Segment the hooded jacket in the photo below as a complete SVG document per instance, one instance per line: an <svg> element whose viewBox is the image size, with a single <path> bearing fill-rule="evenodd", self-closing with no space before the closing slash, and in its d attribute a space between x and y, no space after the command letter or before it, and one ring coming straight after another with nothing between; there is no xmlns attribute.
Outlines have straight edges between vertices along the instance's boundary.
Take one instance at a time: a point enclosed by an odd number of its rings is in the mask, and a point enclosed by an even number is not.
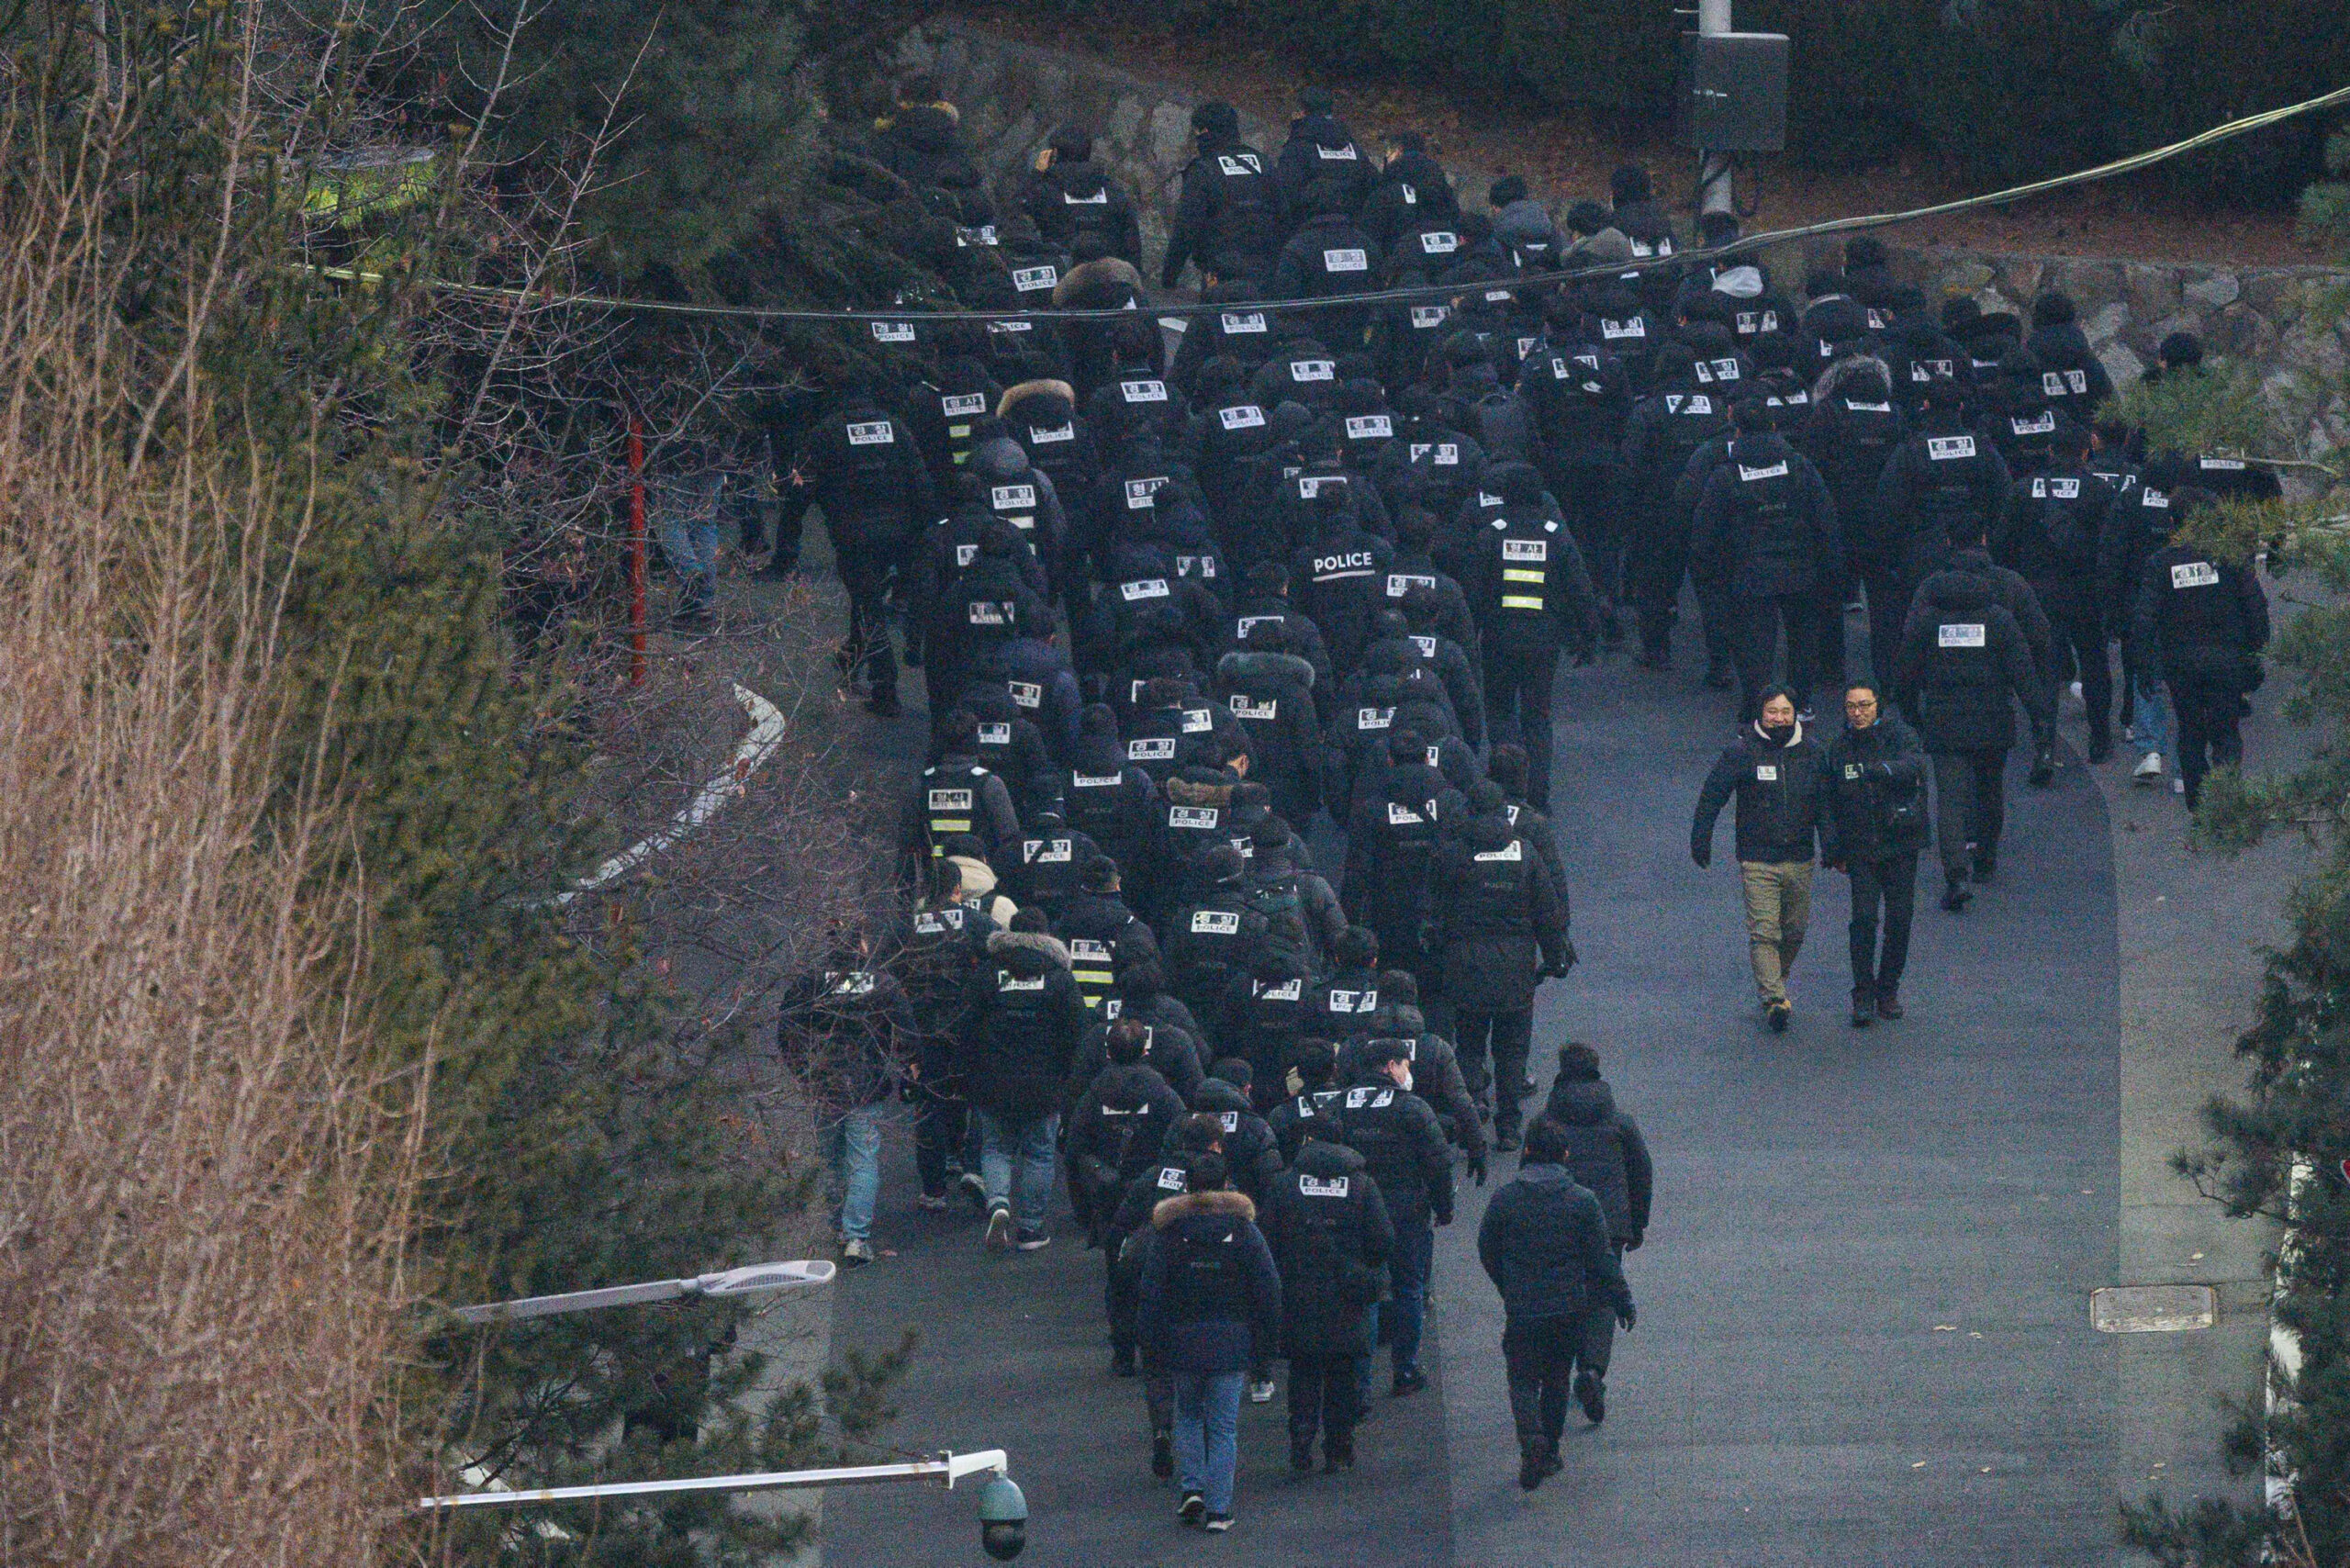
<svg viewBox="0 0 2350 1568"><path fill-rule="evenodd" d="M1443 943L1444 997L1459 1008L1515 1013L1530 1007L1541 972L1564 968L1569 914L1566 901L1541 853L1520 834L1505 808L1466 817L1449 825L1436 857L1432 900Z"/></svg>
<svg viewBox="0 0 2350 1568"><path fill-rule="evenodd" d="M1273 792L1276 808L1292 823L1308 821L1321 797L1320 721L1314 696L1315 670L1307 660L1291 654L1251 652L1239 648L1223 655L1216 666L1214 693L1238 723L1250 755L1250 778L1265 783Z"/></svg>
<svg viewBox="0 0 2350 1568"><path fill-rule="evenodd" d="M1057 1110L1089 1015L1069 971L1069 951L1058 939L1040 934L1001 931L989 937L987 958L968 987L964 1020L958 1034L957 1073L967 1097L975 1107L996 1113L1024 1115Z"/></svg>
<svg viewBox="0 0 2350 1568"><path fill-rule="evenodd" d="M1457 195L1443 167L1427 153L1403 150L1383 165L1359 217L1363 228L1383 250L1392 252L1398 239L1423 231L1456 230L1460 213Z"/></svg>
<svg viewBox="0 0 2350 1568"><path fill-rule="evenodd" d="M1081 235L1100 237L1113 255L1137 270L1142 264L1141 241L1134 201L1094 159L1072 160L1056 157L1042 169L1032 171L1024 182L1019 200L1044 239L1064 248L1072 247Z"/></svg>
<svg viewBox="0 0 2350 1568"><path fill-rule="evenodd" d="M1416 1092L1398 1087L1382 1074L1366 1073L1361 1081L1348 1088L1338 1103L1345 1141L1361 1154L1389 1205L1390 1215L1399 1231L1451 1222L1454 1208L1453 1167L1443 1127L1432 1107Z"/></svg>
<svg viewBox="0 0 2350 1568"><path fill-rule="evenodd" d="M1184 1114L1184 1104L1161 1075L1149 1066L1138 1062L1106 1066L1078 1097L1066 1140L1072 1194L1079 1199L1091 1246L1099 1244L1126 1184L1157 1160L1171 1129Z"/></svg>
<svg viewBox="0 0 2350 1568"><path fill-rule="evenodd" d="M966 750L948 754L915 778L901 819L900 844L911 873L934 856L945 854L946 841L960 834L976 834L990 856L1019 841L1020 823L1009 791L1002 779L978 763Z"/></svg>
<svg viewBox="0 0 2350 1568"><path fill-rule="evenodd" d="M1781 436L1768 432L1735 437L1705 485L1695 513L1692 556L1732 594L1749 599L1810 592L1818 585L1837 580L1842 570L1841 543L1833 502L1817 468Z"/></svg>
<svg viewBox="0 0 2350 1568"><path fill-rule="evenodd" d="M1736 802L1735 853L1740 863L1809 864L1814 860L1819 820L1827 807L1826 773L1819 748L1798 719L1784 744L1772 739L1759 722L1745 725L1737 740L1719 756L1701 789L1691 831L1692 857L1702 867L1710 863L1713 833L1719 812L1734 796Z"/></svg>
<svg viewBox="0 0 2350 1568"><path fill-rule="evenodd" d="M1265 1238L1255 1223L1256 1204L1243 1193L1220 1190L1181 1193L1159 1202L1152 1211L1153 1245L1148 1249L1138 1286L1136 1336L1153 1370L1163 1372L1225 1373L1248 1371L1276 1351L1281 1323L1282 1282Z"/></svg>
<svg viewBox="0 0 2350 1568"><path fill-rule="evenodd" d="M1281 1176L1265 1210L1264 1230L1282 1281L1282 1348L1290 1356L1355 1357L1371 1355L1374 1347L1368 1309L1385 1294L1385 1270L1394 1245L1394 1229L1384 1201L1360 1154L1343 1144L1315 1138L1302 1145L1293 1166Z"/></svg>
<svg viewBox="0 0 2350 1568"><path fill-rule="evenodd" d="M1487 1206L1478 1237L1479 1259L1500 1294L1508 1319L1583 1318L1595 1305L1607 1304L1624 1311L1633 1304L1619 1261L1610 1248L1608 1223L1598 1198L1577 1183L1566 1165L1528 1163L1497 1191Z"/></svg>
<svg viewBox="0 0 2350 1568"><path fill-rule="evenodd" d="M1544 1113L1565 1129L1568 1144L1566 1166L1576 1182L1595 1194L1606 1217L1611 1242L1639 1245L1650 1223L1653 1188L1653 1164L1642 1134L1632 1117L1617 1107L1610 1086L1603 1080L1570 1080L1562 1075L1552 1086Z"/></svg>
<svg viewBox="0 0 2350 1568"><path fill-rule="evenodd" d="M2053 691L2038 677L2031 650L2010 613L1999 604L1993 579L1968 571L1937 572L1919 586L1895 664L1895 686L1902 710L1913 717L1928 752L1991 751L2014 745L2013 699L2020 700L2032 716L2035 731L2044 732L2043 720L2053 705Z"/></svg>

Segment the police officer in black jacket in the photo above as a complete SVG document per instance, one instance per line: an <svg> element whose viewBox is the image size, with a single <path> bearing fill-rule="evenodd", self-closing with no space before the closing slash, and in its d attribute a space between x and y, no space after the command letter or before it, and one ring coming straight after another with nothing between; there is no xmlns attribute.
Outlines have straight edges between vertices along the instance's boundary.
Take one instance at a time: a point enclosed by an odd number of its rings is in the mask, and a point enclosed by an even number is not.
<svg viewBox="0 0 2350 1568"><path fill-rule="evenodd" d="M885 717L898 711L897 662L887 622L885 597L902 567L911 573L921 532L939 511L928 470L910 426L882 408L869 386L852 380L807 436L786 479L778 529L778 554L796 559L804 514L811 503L822 508L848 601L850 621L843 655L849 678L868 680L870 709Z"/></svg>
<svg viewBox="0 0 2350 1568"><path fill-rule="evenodd" d="M1373 1350L1373 1309L1384 1289L1386 1267L1396 1236L1384 1199L1361 1154L1342 1141L1337 1118L1316 1115L1297 1120L1301 1141L1295 1159L1277 1183L1263 1215L1263 1227L1282 1279L1282 1341L1290 1365L1289 1416L1292 1469L1304 1473L1314 1468L1314 1438L1321 1432L1325 1471L1351 1469L1362 1372Z"/></svg>
<svg viewBox="0 0 2350 1568"><path fill-rule="evenodd" d="M1187 263L1197 263L1205 282L1268 279L1283 236L1279 191L1264 154L1240 140L1237 112L1227 103L1213 101L1196 105L1190 118L1198 151L1182 172L1181 195L1161 271L1162 286L1175 288Z"/></svg>
<svg viewBox="0 0 2350 1568"><path fill-rule="evenodd" d="M1758 715L1760 692L1769 681L1782 625L1786 636L1788 678L1799 713L1808 711L1819 654L1818 587L1842 577L1841 544L1832 501L1816 467L1776 432L1777 412L1762 398L1748 398L1733 409L1739 433L1708 479L1698 502L1693 529L1692 562L1720 584L1748 720Z"/></svg>
<svg viewBox="0 0 2350 1568"><path fill-rule="evenodd" d="M1494 1093L1495 1149L1505 1151L1517 1148L1521 1121L1518 1106L1530 1042L1535 992L1543 976L1564 977L1575 960L1568 931L1568 902L1541 854L1516 830L1500 787L1485 779L1470 793L1466 818L1449 824L1434 867L1432 905L1440 932L1444 996L1453 1007L1470 1092L1483 1092L1490 1060Z"/></svg>
<svg viewBox="0 0 2350 1568"><path fill-rule="evenodd" d="M1998 599L1997 586L1987 576L1944 570L1921 583L1895 665L1895 685L1903 712L1913 716L1934 767L1938 849L1946 881L1942 907L1955 913L1973 897L1968 881L1988 882L1994 874L2004 816L2004 766L2015 738L2013 700L2024 702L2037 732L2043 728L2052 694L2040 678L2026 636Z"/></svg>
<svg viewBox="0 0 2350 1568"><path fill-rule="evenodd" d="M1144 1062L1145 1029L1139 1022L1122 1019L1108 1028L1105 1043L1107 1062L1077 1100L1066 1145L1072 1204L1091 1247L1100 1247L1127 1185L1159 1157L1177 1121L1186 1113L1184 1103L1160 1074ZM1119 1360L1132 1357L1132 1342L1119 1345L1113 1338L1113 1350Z"/></svg>
<svg viewBox="0 0 2350 1568"><path fill-rule="evenodd" d="M2111 754L2112 689L2098 584L2100 542L2116 494L2088 468L2088 434L2083 427L2062 425L2052 441L2053 462L2019 480L2007 515L1992 545L1995 558L2024 577L2051 626L2051 654L2042 672L2053 688L2059 682L2068 652L2077 670L2088 722L2088 761L2102 764Z"/></svg>
<svg viewBox="0 0 2350 1568"><path fill-rule="evenodd" d="M1450 1225L1453 1215L1453 1176L1449 1148L1434 1110L1412 1090L1412 1064L1401 1040L1375 1040L1364 1050L1361 1072L1339 1103L1346 1141L1361 1155L1386 1200L1397 1240L1391 1264L1393 1297L1379 1309L1382 1316L1392 1315L1393 1396L1405 1396L1427 1386L1418 1361L1433 1247L1432 1225Z"/></svg>
<svg viewBox="0 0 2350 1568"><path fill-rule="evenodd" d="M2243 754L2238 726L2247 695L2262 681L2261 654L2271 632L2266 597L2253 568L2197 543L2174 542L2155 550L2141 570L2130 626L2136 670L2167 685L2177 722L2179 769L2188 808L2195 810L2209 767L2239 765ZM2172 493L2173 510L2184 519L2214 503L2210 492L2189 486Z"/></svg>
<svg viewBox="0 0 2350 1568"><path fill-rule="evenodd" d="M1892 1021L1903 1016L1897 988L1906 965L1914 906L1917 860L1927 836L1924 783L1925 758L1915 734L1898 717L1882 712L1879 693L1866 682L1851 685L1844 695L1845 730L1827 748L1829 809L1821 818L1822 860L1846 872L1851 881L1850 955L1852 978L1852 1026L1867 1027L1874 1016ZM1883 916L1883 946L1878 946L1880 909Z"/></svg>
<svg viewBox="0 0 2350 1568"><path fill-rule="evenodd" d="M1553 693L1560 655L1572 649L1579 664L1595 658L1600 630L1597 602L1581 552L1552 505L1547 505L1539 473L1528 464L1502 465L1497 476L1504 510L1478 532L1462 569L1461 582L1482 630L1485 715L1491 734L1523 744L1530 761L1529 792L1535 805L1548 808Z"/></svg>
<svg viewBox="0 0 2350 1568"><path fill-rule="evenodd" d="M1530 1128L1519 1173L1497 1191L1486 1210L1479 1233L1479 1259L1502 1297L1505 1316L1504 1340L1513 1417L1521 1450L1520 1485L1530 1492L1561 1467L1558 1450L1572 1377L1583 1352L1585 1317L1603 1309L1628 1330L1636 1321L1634 1303L1609 1240L1607 1222L1598 1199L1570 1174L1563 1130L1546 1115ZM1595 1377L1583 1383L1586 1417L1596 1424L1606 1410Z"/></svg>

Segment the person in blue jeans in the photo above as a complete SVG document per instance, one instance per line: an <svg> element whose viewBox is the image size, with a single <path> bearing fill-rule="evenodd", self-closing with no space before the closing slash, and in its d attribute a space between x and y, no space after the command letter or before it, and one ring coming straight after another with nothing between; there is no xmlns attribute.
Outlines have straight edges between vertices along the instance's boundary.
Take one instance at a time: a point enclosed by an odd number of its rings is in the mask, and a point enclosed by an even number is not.
<svg viewBox="0 0 2350 1568"><path fill-rule="evenodd" d="M683 630L706 630L713 623L722 531L721 504L727 476L723 469L705 454L690 448L678 458L678 471L655 480L650 490L655 534L681 586L673 620Z"/></svg>
<svg viewBox="0 0 2350 1568"><path fill-rule="evenodd" d="M1249 1369L1278 1348L1281 1305L1281 1282L1270 1249L1255 1221L1255 1205L1246 1193L1227 1190L1228 1172L1222 1154L1209 1151L1192 1159L1187 1191L1156 1204L1137 1295L1136 1329L1147 1364L1171 1378L1174 1390L1173 1442L1181 1499L1176 1514L1181 1522L1219 1534L1232 1528L1239 1408Z"/></svg>
<svg viewBox="0 0 2350 1568"><path fill-rule="evenodd" d="M1058 1106L1065 1096L1079 1040L1090 1025L1090 1014L1070 971L1069 950L1046 930L1042 913L1031 907L1013 914L1009 928L988 936L982 962L968 982L957 1042L956 1072L963 1093L977 1114L981 1134L981 1171L988 1221L984 1240L989 1248L1035 1252L1051 1242L1045 1227L1054 1186Z"/></svg>
<svg viewBox="0 0 2350 1568"><path fill-rule="evenodd" d="M907 995L895 976L872 964L869 945L864 938L842 935L825 967L794 980L783 994L778 1049L803 1089L821 1135L838 1211L842 1259L850 1268L868 1263L876 1258L870 1234L880 1182L881 1122L886 1105L897 1088L901 1063L919 1037Z"/></svg>

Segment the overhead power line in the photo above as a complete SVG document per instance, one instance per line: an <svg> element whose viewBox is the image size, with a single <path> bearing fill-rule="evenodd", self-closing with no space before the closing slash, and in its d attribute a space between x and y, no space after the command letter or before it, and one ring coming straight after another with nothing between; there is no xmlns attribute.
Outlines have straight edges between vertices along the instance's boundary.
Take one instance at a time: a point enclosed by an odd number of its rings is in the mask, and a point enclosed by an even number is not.
<svg viewBox="0 0 2350 1568"><path fill-rule="evenodd" d="M2293 118L2350 104L2350 86L2300 102L2225 122L2184 140L2081 170L1992 192L1909 209L1835 218L1744 237L1724 246L1504 279L1358 292L1310 299L1161 303L1147 307L1151 316L1187 317L1216 313L1294 312L1447 301L1478 286L1549 285L1625 275L1656 267L1720 260L1806 239L1856 232L2013 203L2067 187L2119 177ZM819 308L705 304L522 290L432 280L426 286L453 296L543 305L579 305L621 311L772 322L992 322L1114 321L1131 317L1135 308L1025 309ZM377 276L348 269L321 268L320 274L348 281L382 281Z"/></svg>

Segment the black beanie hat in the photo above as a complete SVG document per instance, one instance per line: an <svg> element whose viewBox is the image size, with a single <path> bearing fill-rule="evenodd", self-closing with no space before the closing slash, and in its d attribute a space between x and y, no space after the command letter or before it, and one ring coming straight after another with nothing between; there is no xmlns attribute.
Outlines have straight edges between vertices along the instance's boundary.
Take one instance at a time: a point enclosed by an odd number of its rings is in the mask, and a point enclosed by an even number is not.
<svg viewBox="0 0 2350 1568"><path fill-rule="evenodd" d="M1239 129L1237 112L1232 105L1220 101L1209 101L1195 106L1191 115L1191 125L1195 133L1215 136L1236 136Z"/></svg>
<svg viewBox="0 0 2350 1568"><path fill-rule="evenodd" d="M1609 183L1614 205L1618 207L1651 199L1652 193L1650 178L1645 170L1636 165L1618 166L1611 174Z"/></svg>
<svg viewBox="0 0 2350 1568"><path fill-rule="evenodd" d="M1488 206L1497 209L1526 198L1529 193L1528 184L1522 177L1513 174L1505 174L1492 183L1487 193Z"/></svg>
<svg viewBox="0 0 2350 1568"><path fill-rule="evenodd" d="M2033 303L2031 312L2032 324L2036 328L2056 327L2075 322L2077 318L2076 308L2071 297L2064 293L2052 291L2042 295Z"/></svg>

